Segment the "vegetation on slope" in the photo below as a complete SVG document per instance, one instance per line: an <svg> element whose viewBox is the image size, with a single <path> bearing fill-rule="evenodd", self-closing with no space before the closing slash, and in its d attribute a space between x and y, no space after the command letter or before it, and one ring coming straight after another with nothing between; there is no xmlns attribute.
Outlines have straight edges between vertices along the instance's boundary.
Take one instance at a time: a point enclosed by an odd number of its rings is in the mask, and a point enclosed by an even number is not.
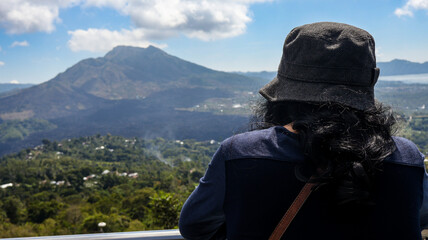
<svg viewBox="0 0 428 240"><path fill-rule="evenodd" d="M18 120L13 120L3 121L0 125L0 142L5 143L3 142L11 141L22 140L31 134L54 129L56 126L48 121L41 119L27 119L22 121Z"/></svg>
<svg viewBox="0 0 428 240"><path fill-rule="evenodd" d="M216 141L198 142L190 140L178 141L167 141L161 138L150 140L97 135L97 136L65 140L61 142L52 142L44 140L44 144L0 159L0 232L0 237L8 237L87 233L99 232L98 222L106 222L107 226L102 231L107 232L158 229L167 229L176 227L181 206L198 182L218 145Z"/></svg>

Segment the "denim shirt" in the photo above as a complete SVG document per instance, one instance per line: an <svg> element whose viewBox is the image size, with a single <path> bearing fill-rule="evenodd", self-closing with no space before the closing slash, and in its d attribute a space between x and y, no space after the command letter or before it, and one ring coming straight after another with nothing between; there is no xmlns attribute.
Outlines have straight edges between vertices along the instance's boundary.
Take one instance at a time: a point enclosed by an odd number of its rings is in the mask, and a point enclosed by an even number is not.
<svg viewBox="0 0 428 240"><path fill-rule="evenodd" d="M272 128L239 134L227 139L220 145L199 185L183 205L179 225L182 236L187 239L212 239L214 235L219 235L223 238L234 239L267 239L304 184L295 177L294 171L297 165L303 163L304 157L300 149L296 134L290 132L283 127L277 126ZM338 221L331 213L329 203L323 200L323 196L315 192L307 201L285 234L284 239L351 239L350 232L357 239L387 239L421 239L419 228L428 225L428 177L424 169L424 157L412 142L404 138L393 137L398 149L384 161L384 169L378 181L379 192L374 210L368 214L370 220L365 220L355 217L349 224ZM357 209L355 215L359 215Z"/></svg>

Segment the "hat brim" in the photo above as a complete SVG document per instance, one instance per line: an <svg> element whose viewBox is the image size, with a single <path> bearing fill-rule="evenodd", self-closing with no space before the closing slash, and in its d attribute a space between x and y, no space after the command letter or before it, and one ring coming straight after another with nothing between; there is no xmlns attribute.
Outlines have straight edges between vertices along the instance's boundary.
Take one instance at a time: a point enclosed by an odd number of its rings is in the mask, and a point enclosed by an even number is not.
<svg viewBox="0 0 428 240"><path fill-rule="evenodd" d="M279 79L277 76L270 82L260 89L259 93L270 102L291 101L313 102L320 103L334 102L361 110L365 110L375 105L373 87L350 86L325 83L319 83L300 81L287 78L283 78Z"/></svg>

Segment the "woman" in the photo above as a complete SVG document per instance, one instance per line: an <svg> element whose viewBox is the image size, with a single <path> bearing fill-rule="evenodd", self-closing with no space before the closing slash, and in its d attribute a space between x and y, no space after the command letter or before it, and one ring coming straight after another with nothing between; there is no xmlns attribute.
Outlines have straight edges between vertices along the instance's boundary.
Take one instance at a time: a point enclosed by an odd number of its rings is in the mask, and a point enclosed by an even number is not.
<svg viewBox="0 0 428 240"><path fill-rule="evenodd" d="M272 127L236 135L224 141L214 156L205 175L198 186L183 206L179 224L182 235L187 239L268 239L280 220L309 178L318 185L290 224L282 239L421 239L420 212L424 201L423 190L425 174L423 161L424 157L410 140L391 136L395 121L390 111L374 101L374 87L379 75L379 70L376 66L374 42L373 37L364 30L345 24L324 22L300 26L292 30L285 40L283 54L276 78L261 89L260 94L267 100L259 104L256 116L263 121L262 128L271 123Z"/></svg>

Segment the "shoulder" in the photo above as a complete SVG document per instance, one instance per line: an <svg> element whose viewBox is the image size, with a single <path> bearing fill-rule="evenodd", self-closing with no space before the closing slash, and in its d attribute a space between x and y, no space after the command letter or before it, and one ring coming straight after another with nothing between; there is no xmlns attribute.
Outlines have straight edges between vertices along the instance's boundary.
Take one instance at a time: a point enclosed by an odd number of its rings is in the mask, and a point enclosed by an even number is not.
<svg viewBox="0 0 428 240"><path fill-rule="evenodd" d="M394 136L393 139L395 143L396 147L396 149L394 153L387 159L386 160L387 162L391 162L399 164L407 165L411 166L424 167L424 160L425 156L419 151L417 146L411 141L405 138L399 137Z"/></svg>
<svg viewBox="0 0 428 240"><path fill-rule="evenodd" d="M277 137L278 131L277 127L270 127L272 128L265 129L246 132L234 135L230 137L223 141L222 145L247 145L259 143L262 141L267 141L269 142L275 140Z"/></svg>
<svg viewBox="0 0 428 240"><path fill-rule="evenodd" d="M279 126L266 129L247 132L235 135L222 142L222 150L227 160L243 158L265 158L281 160L287 159L291 161L298 157L300 150L297 135L288 131L284 127Z"/></svg>

